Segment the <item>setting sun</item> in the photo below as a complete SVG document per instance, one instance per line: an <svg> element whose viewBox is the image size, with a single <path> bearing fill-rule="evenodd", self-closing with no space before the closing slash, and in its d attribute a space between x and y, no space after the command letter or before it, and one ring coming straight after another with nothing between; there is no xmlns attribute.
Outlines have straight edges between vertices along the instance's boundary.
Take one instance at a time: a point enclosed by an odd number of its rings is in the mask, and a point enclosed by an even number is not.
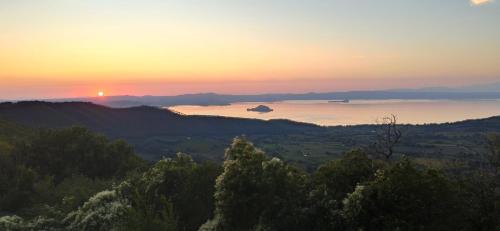
<svg viewBox="0 0 500 231"><path fill-rule="evenodd" d="M0 230L168 230L172 231L283 230L500 230L500 53L500 0L372 0L51 0L0 0L0 187Z"/></svg>

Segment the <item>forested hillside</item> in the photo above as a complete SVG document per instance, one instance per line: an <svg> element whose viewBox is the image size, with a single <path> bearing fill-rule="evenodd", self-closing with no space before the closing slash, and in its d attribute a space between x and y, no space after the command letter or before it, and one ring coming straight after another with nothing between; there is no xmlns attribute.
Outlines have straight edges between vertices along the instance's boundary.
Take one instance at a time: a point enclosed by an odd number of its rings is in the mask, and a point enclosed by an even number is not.
<svg viewBox="0 0 500 231"><path fill-rule="evenodd" d="M0 104L0 117L27 126L50 128L58 128L77 125L86 127L93 131L104 134L114 139L123 139L132 144L139 155L148 160L156 161L166 157L174 157L179 152L189 153L197 161L210 160L218 162L223 161L223 153L234 137L244 135L271 156L279 157L289 162L298 163L311 171L326 161L339 158L342 154L354 148L370 148L375 138L375 132L381 127L376 125L324 127L282 120L269 121L203 116L185 116L163 109L151 107L140 107L116 109L89 103L74 102L69 103L25 102ZM403 137L395 152L399 159L404 155L412 157L418 162L436 165L454 165L458 167L473 167L483 160L478 153L485 151L486 135L491 132L500 132L500 116L486 119L472 120L455 123L423 125L419 126L409 125L400 125Z"/></svg>
<svg viewBox="0 0 500 231"><path fill-rule="evenodd" d="M151 165L140 159L129 145L122 141L114 141L83 128L74 127L62 129L30 129L16 139L2 139L5 145L0 150L0 230L17 231L45 230L50 231L107 231L111 230L150 231L158 230L175 231L251 231L360 230L498 230L500 226L500 136L491 134L481 155L488 161L468 173L448 171L419 164L409 158L372 156L367 149L357 149L346 152L338 159L324 162L320 167L309 173L302 168L266 154L244 138L235 138L225 152L223 165L211 162L196 162L187 154L179 153L173 158L163 159ZM1 137L8 137L13 130L3 128ZM14 128L15 124L0 126Z"/></svg>
<svg viewBox="0 0 500 231"><path fill-rule="evenodd" d="M31 101L33 102L5 103L0 103L0 116L23 124L35 127L48 127L52 128L76 125L84 126L96 131L105 133L114 136L141 137L159 134L175 136L182 135L227 135L232 136L240 134L277 134L295 132L304 132L310 130L320 130L318 126L283 120L264 121L258 120L202 116L184 116L165 109L144 106L140 107L117 109L107 107L89 103L77 102L55 103Z"/></svg>

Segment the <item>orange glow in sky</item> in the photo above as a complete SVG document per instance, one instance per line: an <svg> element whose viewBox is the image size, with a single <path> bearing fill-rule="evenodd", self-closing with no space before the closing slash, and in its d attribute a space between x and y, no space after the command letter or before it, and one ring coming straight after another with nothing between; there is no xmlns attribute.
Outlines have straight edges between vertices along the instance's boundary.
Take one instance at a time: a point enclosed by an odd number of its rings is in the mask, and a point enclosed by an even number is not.
<svg viewBox="0 0 500 231"><path fill-rule="evenodd" d="M107 90L106 95L127 94L155 94L166 95L201 92L240 93L296 92L419 87L442 85L447 86L500 81L500 3L493 1L480 1L462 0L444 2L438 1L336 1L310 0L270 1L266 0L244 1L225 0L192 2L179 0L167 1L148 0L140 1L91 0L81 1L43 0L0 1L0 99L17 98L40 98L92 96L104 85Z"/></svg>

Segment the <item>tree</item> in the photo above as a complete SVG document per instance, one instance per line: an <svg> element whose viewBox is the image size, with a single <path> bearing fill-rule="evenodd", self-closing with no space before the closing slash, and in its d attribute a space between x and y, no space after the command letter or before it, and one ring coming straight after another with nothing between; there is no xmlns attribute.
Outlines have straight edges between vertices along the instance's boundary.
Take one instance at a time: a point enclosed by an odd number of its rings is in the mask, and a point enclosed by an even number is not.
<svg viewBox="0 0 500 231"><path fill-rule="evenodd" d="M445 178L443 174L434 170L419 171L409 160L405 159L387 169L378 171L375 180L358 186L344 201L343 213L350 230L457 230L463 226L460 208L460 203L456 196L457 192L452 182Z"/></svg>
<svg viewBox="0 0 500 231"><path fill-rule="evenodd" d="M141 227L145 230L161 230L176 226L178 230L194 231L198 229L202 224L212 216L214 209L214 185L217 177L221 171L220 166L207 162L201 164L195 163L189 155L180 153L175 157L177 158L160 160L149 170L142 174L138 174L127 180L127 184L122 184L121 191L131 203L132 210L136 218L130 226L132 227L136 226ZM175 214L174 218L168 214Z"/></svg>
<svg viewBox="0 0 500 231"><path fill-rule="evenodd" d="M201 227L200 230L236 231L257 230L305 230L301 221L302 214L301 210L306 193L305 186L307 175L298 169L288 165L276 158L271 159L244 138L236 138L230 147L226 150L223 173L217 178L215 197L216 205L214 218Z"/></svg>
<svg viewBox="0 0 500 231"><path fill-rule="evenodd" d="M115 189L110 191L104 191L97 194L88 200L82 207L68 215L63 222L67 224L68 230L83 231L115 231L122 230L127 220L126 217L127 212L130 206L126 198L123 198Z"/></svg>
<svg viewBox="0 0 500 231"><path fill-rule="evenodd" d="M6 163L0 154L0 199L0 212L2 211L15 212L23 208L31 206L33 204L35 192L34 185L38 176L36 172L29 168L23 165L15 165L11 162Z"/></svg>
<svg viewBox="0 0 500 231"><path fill-rule="evenodd" d="M123 178L130 171L145 166L145 162L134 153L132 146L123 141L111 141L104 136L96 134L87 129L78 127L55 130L41 130L30 139L18 142L14 146L12 153L17 164L23 164L31 168L41 175L53 175L56 185L65 178L75 174L79 175L83 175L90 178Z"/></svg>
<svg viewBox="0 0 500 231"><path fill-rule="evenodd" d="M379 125L378 124L379 128L376 135L376 141L374 145L374 149L376 154L383 156L387 161L393 156L394 152L394 147L399 143L402 136L402 133L397 123L397 118L395 115L391 115L391 116L383 118Z"/></svg>
<svg viewBox="0 0 500 231"><path fill-rule="evenodd" d="M136 155L130 145L122 141L112 141L101 135L96 134L85 128L74 127L65 129L53 129L35 131L24 139L7 141L0 139L0 213L4 211L13 212L18 212L23 209L24 213L30 214L43 213L46 207L56 207L66 212L73 210L82 205L90 196L111 186L113 179L123 179L131 171L144 168L147 163Z"/></svg>
<svg viewBox="0 0 500 231"><path fill-rule="evenodd" d="M460 199L460 206L462 206L462 211L464 211L462 218L466 223L463 228L463 230L476 230L480 231L495 230L500 230L500 220L498 219L500 216L500 192L498 189L498 184L493 176L484 172L477 172L469 175L458 183L459 188L458 195Z"/></svg>
<svg viewBox="0 0 500 231"><path fill-rule="evenodd" d="M331 161L319 167L313 176L313 182L315 186L324 185L327 190L329 195L332 195L332 198L336 200L342 200L349 193L353 192L357 184L365 182L372 178L377 168L377 163L371 160L362 150L358 149L345 153L341 159Z"/></svg>
<svg viewBox="0 0 500 231"><path fill-rule="evenodd" d="M500 135L496 134L489 134L488 139L487 151L486 153L487 165L464 177L463 176L459 184L460 189L459 193L465 213L464 218L468 221L466 229L473 230L500 230L500 220L497 218L500 217L500 180L499 176L500 166Z"/></svg>
<svg viewBox="0 0 500 231"><path fill-rule="evenodd" d="M344 154L341 159L331 161L319 167L312 177L312 190L309 194L309 200L308 211L309 223L308 227L312 230L336 230L341 229L344 225L343 219L341 215L342 203L343 199L350 193L352 193L358 184L363 183L373 178L374 174L378 167L378 164L371 160L363 151L358 149Z"/></svg>

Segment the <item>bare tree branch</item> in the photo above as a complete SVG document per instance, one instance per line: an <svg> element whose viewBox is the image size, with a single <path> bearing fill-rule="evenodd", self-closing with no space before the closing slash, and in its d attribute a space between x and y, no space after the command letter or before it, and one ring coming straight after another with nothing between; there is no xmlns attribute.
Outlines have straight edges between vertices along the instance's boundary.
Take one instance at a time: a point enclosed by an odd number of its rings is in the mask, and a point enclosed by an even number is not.
<svg viewBox="0 0 500 231"><path fill-rule="evenodd" d="M387 161L393 156L395 147L400 141L402 137L402 132L398 129L397 118L394 114L383 118L382 121L378 121L379 127L376 137L376 141L374 145L374 151L379 155L383 156Z"/></svg>

